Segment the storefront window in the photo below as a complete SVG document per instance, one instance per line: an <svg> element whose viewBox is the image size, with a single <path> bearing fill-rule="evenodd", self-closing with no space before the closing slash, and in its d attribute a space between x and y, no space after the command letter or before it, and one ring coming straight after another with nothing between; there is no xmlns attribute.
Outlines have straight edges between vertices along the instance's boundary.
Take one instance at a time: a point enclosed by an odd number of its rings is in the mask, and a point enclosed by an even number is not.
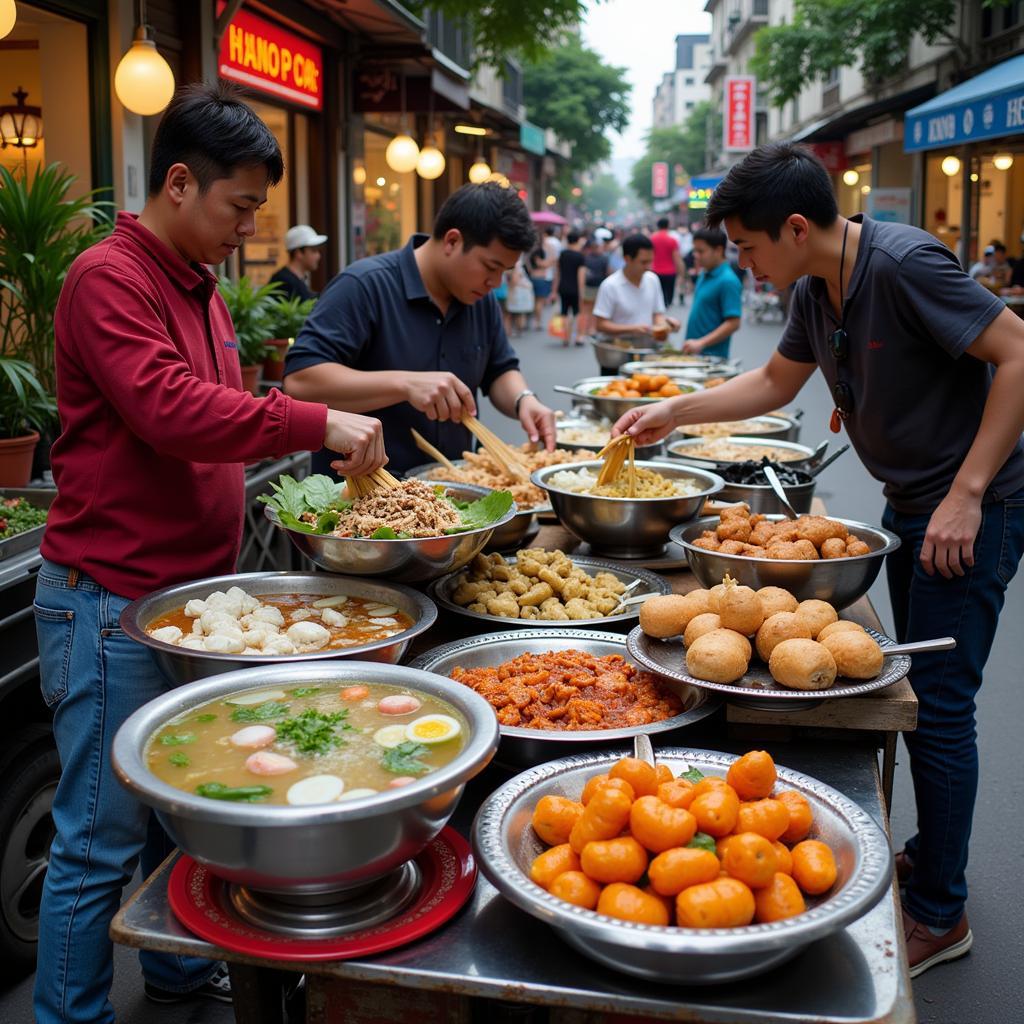
<svg viewBox="0 0 1024 1024"><path fill-rule="evenodd" d="M17 21L11 33L0 42L0 106L11 106L17 103L13 94L20 89L27 95L23 102L27 106L40 108L44 135L31 146L7 145L0 149L0 165L10 170L25 170L30 174L54 162L62 163L77 179L72 193L78 195L92 189L92 159L89 100L89 63L87 30L84 25L38 9L26 3L19 3Z"/></svg>
<svg viewBox="0 0 1024 1024"><path fill-rule="evenodd" d="M385 159L385 150L393 135L367 129L364 139L364 152L365 182L363 189L365 201L365 223L366 255L373 255L400 248L417 229L417 176L415 172L397 173L388 166Z"/></svg>
<svg viewBox="0 0 1024 1024"><path fill-rule="evenodd" d="M849 217L859 213L867 212L869 208L869 197L871 189L872 167L871 162L859 162L852 160L848 168L839 174L836 189L839 211L842 216Z"/></svg>

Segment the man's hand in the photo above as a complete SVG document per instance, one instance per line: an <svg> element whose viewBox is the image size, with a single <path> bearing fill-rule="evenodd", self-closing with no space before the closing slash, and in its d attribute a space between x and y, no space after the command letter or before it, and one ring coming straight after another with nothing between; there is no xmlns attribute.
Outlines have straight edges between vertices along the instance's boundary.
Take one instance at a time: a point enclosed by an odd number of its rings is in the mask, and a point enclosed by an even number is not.
<svg viewBox="0 0 1024 1024"><path fill-rule="evenodd" d="M653 336L653 324L637 324L630 327L626 333L635 334L639 334L649 336Z"/></svg>
<svg viewBox="0 0 1024 1024"><path fill-rule="evenodd" d="M701 339L691 339L683 342L682 350L684 354L698 354L703 351L705 346Z"/></svg>
<svg viewBox="0 0 1024 1024"><path fill-rule="evenodd" d="M674 317L666 316L665 320L672 332L678 331L681 326L681 321Z"/></svg>
<svg viewBox="0 0 1024 1024"><path fill-rule="evenodd" d="M341 475L364 476L386 464L388 460L385 451L381 421L371 417L328 409L324 445L333 451L344 454L344 458L330 463Z"/></svg>
<svg viewBox="0 0 1024 1024"><path fill-rule="evenodd" d="M421 372L409 374L406 385L406 399L413 407L422 412L430 419L444 422L449 420L460 421L464 412L476 416L476 408L471 391L458 377L448 372Z"/></svg>
<svg viewBox="0 0 1024 1024"><path fill-rule="evenodd" d="M638 446L650 445L659 441L670 433L677 424L676 416L679 409L679 399L674 398L663 400L645 407L635 408L624 414L612 427L612 438L627 433L632 435Z"/></svg>
<svg viewBox="0 0 1024 1024"><path fill-rule="evenodd" d="M547 451L553 451L555 447L556 433L554 412L543 404L534 396L526 396L520 401L518 416L520 422L529 439L533 444L542 441Z"/></svg>
<svg viewBox="0 0 1024 1024"><path fill-rule="evenodd" d="M919 557L922 566L927 574L931 576L937 571L950 580L954 575L963 576L966 568L974 566L973 545L980 527L982 515L980 498L968 495L954 489L949 492L934 512L929 522Z"/></svg>

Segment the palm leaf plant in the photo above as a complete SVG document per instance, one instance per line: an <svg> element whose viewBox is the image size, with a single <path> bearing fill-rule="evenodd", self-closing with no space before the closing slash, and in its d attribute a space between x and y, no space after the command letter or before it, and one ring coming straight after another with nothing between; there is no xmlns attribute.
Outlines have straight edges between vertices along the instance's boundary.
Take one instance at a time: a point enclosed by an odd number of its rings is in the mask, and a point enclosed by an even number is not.
<svg viewBox="0 0 1024 1024"><path fill-rule="evenodd" d="M276 336L271 332L272 324L270 309L282 287L276 281L256 288L248 277L243 276L236 282L222 275L219 279L218 290L227 307L234 326L241 366L260 365L268 351L267 340Z"/></svg>
<svg viewBox="0 0 1024 1024"><path fill-rule="evenodd" d="M23 437L35 431L43 431L56 420L56 402L43 387L32 364L24 360L0 355L0 439L9 439Z"/></svg>

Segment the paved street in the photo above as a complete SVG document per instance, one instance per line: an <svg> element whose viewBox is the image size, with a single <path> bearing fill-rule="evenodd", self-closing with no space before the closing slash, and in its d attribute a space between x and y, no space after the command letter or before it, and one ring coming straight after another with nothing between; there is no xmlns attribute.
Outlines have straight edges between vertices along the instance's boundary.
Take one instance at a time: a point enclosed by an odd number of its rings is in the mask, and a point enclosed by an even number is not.
<svg viewBox="0 0 1024 1024"><path fill-rule="evenodd" d="M914 984L920 1024L1014 1024L1024 1018L1020 987L1021 837L1019 812L1024 802L1024 783L1020 769L1019 725L1024 719L1024 689L1020 684L1020 667L1024 662L1024 577L1018 577L1012 585L978 708L983 768L969 875L972 894L969 909L975 939L974 950L965 960L933 969ZM229 1008L207 1002L163 1009L145 1001L134 952L117 950L114 1004L121 1024L223 1024L234 1019ZM551 392L550 385L597 373L590 348L565 349L547 334L532 333L516 341L527 377L544 401L568 409L568 398ZM824 473L818 491L833 512L848 518L877 522L882 510L881 486L870 478L851 451ZM831 402L819 374L813 379L795 404L805 411L802 439L812 444L826 437ZM766 358L776 343L780 327L745 325L734 342L735 352L749 368ZM913 829L913 796L904 756L897 772L892 824L897 848ZM31 978L0 993L0 1023L15 1024L31 1021ZM521 440L518 426L500 417L484 402L482 418L508 440ZM871 593L884 622L891 622L884 583L879 581Z"/></svg>

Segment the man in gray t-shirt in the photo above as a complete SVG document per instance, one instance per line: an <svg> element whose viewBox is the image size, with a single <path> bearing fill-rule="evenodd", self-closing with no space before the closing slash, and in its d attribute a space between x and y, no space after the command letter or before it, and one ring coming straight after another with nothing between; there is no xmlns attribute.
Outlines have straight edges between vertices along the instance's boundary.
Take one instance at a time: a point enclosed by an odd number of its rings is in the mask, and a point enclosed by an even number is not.
<svg viewBox="0 0 1024 1024"><path fill-rule="evenodd" d="M723 223L740 252L740 265L780 290L795 283L783 339L768 363L719 387L628 412L613 429L631 433L639 444L652 444L680 424L744 419L786 405L820 366L834 399L831 429L845 427L863 463L883 484L888 503L882 523L902 540L886 565L897 636L908 642L949 634L959 641L954 651L914 656L910 679L919 703L917 731L905 735L917 802L918 831L896 857L897 876L906 884L902 919L912 977L968 952L973 938L965 914L967 857L978 775L974 704L1009 583L1024 553L1024 323L961 270L950 252L921 229L839 216L828 172L809 151L790 143L775 143L756 149L731 170L712 196L706 219L711 226Z"/></svg>

